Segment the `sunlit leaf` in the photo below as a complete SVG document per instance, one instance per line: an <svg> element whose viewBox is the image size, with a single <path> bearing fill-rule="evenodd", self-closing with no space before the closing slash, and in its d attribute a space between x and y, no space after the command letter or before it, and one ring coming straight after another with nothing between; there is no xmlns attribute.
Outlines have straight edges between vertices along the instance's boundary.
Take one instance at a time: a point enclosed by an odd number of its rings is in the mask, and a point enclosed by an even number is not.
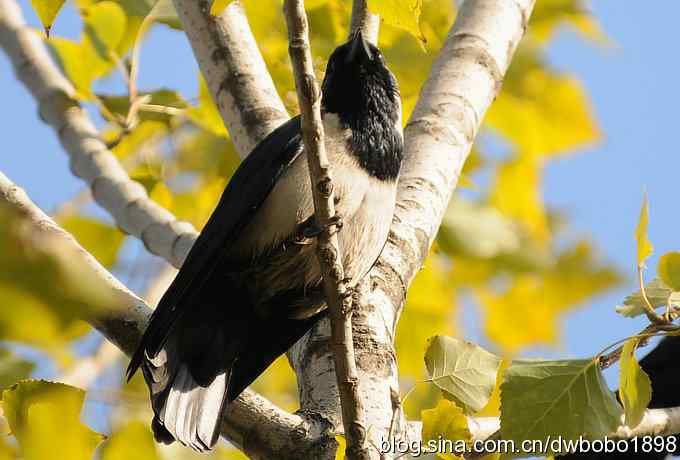
<svg viewBox="0 0 680 460"><path fill-rule="evenodd" d="M453 323L453 315L457 309L454 295L455 291L441 257L432 254L427 260L423 269L418 273L407 294L406 306L400 318L400 325L397 329L396 336L396 347L401 376L421 380L425 370L422 359L422 352L428 339L437 334L443 334L452 335L456 332Z"/></svg>
<svg viewBox="0 0 680 460"><path fill-rule="evenodd" d="M645 291L647 298L652 306L656 308L660 307L664 307L669 304L676 307L680 307L680 292L675 292L671 289L659 278L656 278L645 285ZM626 317L633 317L641 315L645 313L645 308L646 304L640 290L624 298L623 304L616 307L616 312Z"/></svg>
<svg viewBox="0 0 680 460"><path fill-rule="evenodd" d="M404 29L424 43L425 39L420 29L419 20L422 8L422 0L368 0L368 7L370 12L380 15L381 19L391 25Z"/></svg>
<svg viewBox="0 0 680 460"><path fill-rule="evenodd" d="M490 202L505 215L510 217L521 223L532 236L540 241L546 241L550 236L547 217L541 192L542 178L541 161L527 154L517 159L512 159L504 163L498 168L496 182L491 190Z"/></svg>
<svg viewBox="0 0 680 460"><path fill-rule="evenodd" d="M50 39L48 44L53 51L58 62L66 75L73 84L79 97L83 99L93 99L94 97L91 87L93 81L108 74L115 67L117 58L114 53L124 36L126 28L126 17L124 12L118 4L110 1L104 1L89 6L84 13L84 32L79 43L57 37Z"/></svg>
<svg viewBox="0 0 680 460"><path fill-rule="evenodd" d="M87 266L83 252L74 245L65 242L66 237L55 231L39 227L14 208L0 205L0 249L5 267L10 269L0 271L0 289L4 303L12 307L1 310L5 313L0 315L0 328L4 337L47 345L61 337L81 334L88 330L87 325L77 320L123 306L125 297L122 293L110 288L107 281Z"/></svg>
<svg viewBox="0 0 680 460"><path fill-rule="evenodd" d="M186 112L187 116L199 126L219 136L227 137L227 132L224 123L217 107L214 102L203 77L199 74L199 94L198 105L189 108Z"/></svg>
<svg viewBox="0 0 680 460"><path fill-rule="evenodd" d="M639 424L651 400L652 389L650 380L648 376L640 366L635 356L635 351L639 343L639 339L634 338L626 341L621 352L619 382L619 396L624 408L625 416L625 422L628 427L633 428Z"/></svg>
<svg viewBox="0 0 680 460"><path fill-rule="evenodd" d="M645 267L645 260L653 253L653 247L648 238L648 225L649 221L648 208L648 201L647 194L645 193L635 234L637 245L637 263L640 268Z"/></svg>
<svg viewBox="0 0 680 460"><path fill-rule="evenodd" d="M31 0L31 3L39 18L44 28L46 35L49 36L52 25L58 13L65 2L65 0Z"/></svg>
<svg viewBox="0 0 680 460"><path fill-rule="evenodd" d="M422 410L421 417L423 425L422 432L422 440L424 444L429 441L433 441L446 447L453 446L453 452L437 452L437 457L448 460L453 459L461 459L463 454L471 440L471 435L468 427L467 418L462 409L453 402L445 400L441 400L434 409ZM450 443L441 443L442 440L450 441Z"/></svg>
<svg viewBox="0 0 680 460"><path fill-rule="evenodd" d="M468 413L473 413L482 409L487 403L496 383L496 377L500 362L500 358L478 346L469 342L444 336L435 336L429 341L425 356L425 361L431 381L442 390L446 397L455 401Z"/></svg>
<svg viewBox="0 0 680 460"><path fill-rule="evenodd" d="M44 381L23 381L2 392L2 406L4 414L19 445L25 460L42 460L54 457L57 451L60 458L72 460L91 460L94 450L104 437L92 431L80 421L80 415L85 395L84 391L67 385Z"/></svg>
<svg viewBox="0 0 680 460"><path fill-rule="evenodd" d="M486 123L505 138L513 143L522 155L549 157L560 154L568 153L595 143L602 137L593 113L589 99L581 83L570 75L553 71L545 64L535 51L524 49L515 55L504 83L503 89L485 117Z"/></svg>
<svg viewBox="0 0 680 460"><path fill-rule="evenodd" d="M576 440L581 436L591 439L598 439L614 431L619 426L622 410L614 395L607 387L596 359L577 360L545 361L537 360L517 360L504 372L505 380L501 387L501 439L513 440L518 448L523 440L547 439L560 437L565 441ZM539 452L524 452L535 456ZM547 454L559 453L548 450Z"/></svg>
<svg viewBox="0 0 680 460"><path fill-rule="evenodd" d="M659 276L664 282L668 286L674 291L680 291L680 252L669 252L660 257L657 271Z"/></svg>
<svg viewBox="0 0 680 460"><path fill-rule="evenodd" d="M610 40L601 28L599 23L583 0L542 0L536 3L528 28L529 36L541 43L546 43L554 36L562 24L568 25L575 29L585 38L599 44L611 44Z"/></svg>
<svg viewBox="0 0 680 460"><path fill-rule="evenodd" d="M133 420L127 423L121 428L114 431L112 435L103 445L101 449L101 460L160 460L154 440L148 424L140 421Z"/></svg>
<svg viewBox="0 0 680 460"><path fill-rule="evenodd" d="M89 217L77 215L72 215L58 220L63 228L74 236L79 243L85 248L104 266L109 268L113 266L117 259L118 252L124 240L124 235L118 228Z"/></svg>
<svg viewBox="0 0 680 460"><path fill-rule="evenodd" d="M6 348L0 348L0 389L3 389L14 384L18 381L29 377L35 366L34 364L18 357Z"/></svg>
<svg viewBox="0 0 680 460"><path fill-rule="evenodd" d="M211 5L210 12L212 15L217 16L221 14L233 0L213 0Z"/></svg>
<svg viewBox="0 0 680 460"><path fill-rule="evenodd" d="M519 274L512 279L509 287L494 293L488 286L481 286L476 290L485 313L485 329L488 336L508 353L514 353L530 345L558 343L559 337L558 319L564 313L571 310L590 297L611 288L619 283L621 278L617 272L606 266L600 265L593 255L592 248L586 243L582 242L560 254L553 266L546 270L535 274Z"/></svg>
<svg viewBox="0 0 680 460"><path fill-rule="evenodd" d="M182 96L175 91L163 88L150 92L142 92L138 96L149 96L150 100L145 104L159 107L155 110L145 109L143 105L138 112L137 116L140 121L159 121L169 123L174 116L174 112L163 112L161 108L166 107L170 109L184 109L187 105ZM124 117L128 114L130 106L129 96L115 96L99 94L98 97L109 111Z"/></svg>
<svg viewBox="0 0 680 460"><path fill-rule="evenodd" d="M346 444L346 439L344 435L336 435L335 437L337 444L338 442L338 447L336 451L336 460L344 460L345 458Z"/></svg>

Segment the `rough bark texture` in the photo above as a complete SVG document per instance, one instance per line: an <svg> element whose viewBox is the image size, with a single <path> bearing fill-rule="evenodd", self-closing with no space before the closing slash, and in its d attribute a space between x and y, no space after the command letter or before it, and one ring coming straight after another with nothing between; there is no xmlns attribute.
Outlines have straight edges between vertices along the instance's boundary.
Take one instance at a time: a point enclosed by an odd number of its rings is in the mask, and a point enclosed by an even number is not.
<svg viewBox="0 0 680 460"><path fill-rule="evenodd" d="M367 292L361 307L353 316L354 343L363 399L367 415L366 425L372 439L378 441L386 435L393 424L396 437L408 430L399 404L397 367L393 345L393 336L407 288L428 252L461 169L486 110L500 87L502 77L526 26L534 0L466 0L438 58L405 131L406 159L400 180L397 208L388 244L367 282ZM74 172L92 184L95 198L114 216L121 227L142 238L150 249L176 265L182 262L195 237L195 231L180 224L166 211L151 204L141 188L132 183L98 138L96 132L82 111L70 97L70 86L58 72L33 33L25 28L12 0L0 0L0 44L8 53L19 76L39 102L42 116L58 133L71 157ZM335 444L330 429L340 425L338 395L329 337L329 326L326 320L295 345L290 355L300 386L301 417L270 409L274 406L249 392L227 411L225 434L254 458L335 458L331 448ZM97 327L129 352L137 341L146 321L148 309L108 319ZM182 20L190 16L182 10L183 2L175 0ZM208 32L198 40L214 40Z"/></svg>
<svg viewBox="0 0 680 460"><path fill-rule="evenodd" d="M257 143L277 127L287 121L289 116L277 92L251 31L240 0L232 2L219 17L210 15L210 0L173 0L176 9L212 96L216 102L226 126L241 157L247 156Z"/></svg>
<svg viewBox="0 0 680 460"><path fill-rule="evenodd" d="M371 459L366 439L364 409L359 389L352 334L352 298L347 291L344 281L344 272L341 260L336 225L331 225L332 219L336 217L332 176L332 169L325 151L323 125L321 115L321 91L315 77L312 56L309 41L309 28L303 0L288 0L283 4L289 33L289 52L293 67L299 104L301 111L301 122L304 146L309 167L316 221L323 231L317 238L317 253L323 277L324 290L330 313L331 331L331 345L337 384L339 389L343 425L347 443L346 456L351 460Z"/></svg>
<svg viewBox="0 0 680 460"><path fill-rule="evenodd" d="M396 211L388 243L381 257L369 276L369 289L360 309L353 316L355 349L369 432L375 444L388 435L391 424L395 438L401 436L407 430L399 402L393 396L399 389L393 338L407 289L428 252L484 114L497 93L511 57L524 31L534 2L530 0L518 1L494 0L468 0L464 4L426 83L423 88L420 99L405 130L406 159L400 176ZM337 394L328 339L328 322L322 322L294 347L292 354L300 388L302 407L338 423Z"/></svg>

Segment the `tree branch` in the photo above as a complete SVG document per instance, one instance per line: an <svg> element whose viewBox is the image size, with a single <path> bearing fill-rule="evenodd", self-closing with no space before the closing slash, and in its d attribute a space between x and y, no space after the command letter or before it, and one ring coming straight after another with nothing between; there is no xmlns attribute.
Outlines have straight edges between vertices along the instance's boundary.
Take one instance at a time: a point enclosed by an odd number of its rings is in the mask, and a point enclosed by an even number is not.
<svg viewBox="0 0 680 460"><path fill-rule="evenodd" d="M351 459L370 459L366 435L364 409L359 389L352 334L352 298L343 281L344 273L341 261L336 226L332 225L332 219L336 217L331 167L325 150L323 125L321 117L321 92L315 77L309 39L308 24L303 0L285 0L284 8L289 35L289 52L294 72L301 115L302 133L311 181L316 223L323 231L317 238L317 253L323 277L324 290L330 313L332 345L337 382L339 389L345 435L347 439L347 457Z"/></svg>
<svg viewBox="0 0 680 460"><path fill-rule="evenodd" d="M213 98L216 102L223 120L241 157L246 157L259 141L276 128L288 120L289 116L277 92L251 31L240 1L233 1L219 17L210 15L210 0L172 0Z"/></svg>
<svg viewBox="0 0 680 460"><path fill-rule="evenodd" d="M73 173L88 183L95 201L110 213L122 230L141 239L149 251L164 258L177 267L181 265L197 235L196 231L191 224L176 219L173 215L150 199L143 185L131 180L116 158L101 139L98 132L86 113L72 96L75 90L53 63L37 33L25 25L20 9L15 0L0 0L0 45L9 56L18 78L26 87L38 103L39 112L42 119L55 130L63 147L70 157L70 166Z"/></svg>
<svg viewBox="0 0 680 460"><path fill-rule="evenodd" d="M116 307L99 315L83 318L99 331L111 342L128 355L134 352L141 338L151 312L147 304L112 275L67 232L60 227L31 201L25 192L0 172L0 203L18 210L31 224L32 233L45 235L70 249L71 263L101 281L108 288L110 297L115 300ZM253 391L247 389L238 399L230 404L224 415L222 427L222 435L253 458L297 458L296 452L314 452L328 440L328 424L313 417L300 416L287 413ZM49 249L56 246L45 246Z"/></svg>
<svg viewBox="0 0 680 460"><path fill-rule="evenodd" d="M402 412L393 401L399 387L393 338L408 287L428 253L457 180L486 110L499 90L503 76L524 31L535 0L467 0L463 5L425 84L419 101L405 130L405 160L400 178L396 210L387 244L368 279L369 290L353 317L354 345L364 403L367 407L366 421L372 441L379 441L391 432L397 437L406 435L407 427ZM337 392L328 343L328 323L323 321L293 347L290 353L298 377L302 408L323 414L335 422L337 407Z"/></svg>
<svg viewBox="0 0 680 460"><path fill-rule="evenodd" d="M363 37L368 41L377 45L379 33L380 21L379 16L369 12L367 4L367 0L353 0L352 13L350 27L350 38L356 31L361 30Z"/></svg>

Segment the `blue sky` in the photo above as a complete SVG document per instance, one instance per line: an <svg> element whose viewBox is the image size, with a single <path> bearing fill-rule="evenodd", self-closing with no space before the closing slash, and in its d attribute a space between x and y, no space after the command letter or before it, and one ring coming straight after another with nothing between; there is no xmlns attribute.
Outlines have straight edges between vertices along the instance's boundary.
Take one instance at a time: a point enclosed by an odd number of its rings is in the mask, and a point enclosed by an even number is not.
<svg viewBox="0 0 680 460"><path fill-rule="evenodd" d="M567 317L563 346L554 352L562 356L587 356L616 340L640 330L644 322L623 319L614 314L613 307L635 288L633 281L635 250L633 236L643 190L647 190L651 204L650 236L659 253L680 248L680 233L677 229L677 175L680 170L680 156L676 147L679 118L680 96L676 84L680 69L677 57L677 19L680 15L680 2L664 1L654 3L654 7L632 9L619 0L599 0L592 5L594 13L615 43L614 47L598 48L586 43L569 31L560 33L549 49L549 60L555 67L573 72L582 80L590 95L605 138L600 144L582 153L554 161L548 168L543 188L548 205L567 211L574 234L588 234L601 250L604 258L615 263L631 280L629 285L600 298ZM34 101L16 80L6 57L0 53L0 91L4 105L0 113L2 144L0 170L26 189L35 202L48 211L64 200L73 197L84 185L69 173L67 159L51 129L39 121ZM177 87L186 94L195 94L196 67L185 38L157 27L143 47L140 88ZM72 35L78 24L72 9L68 7L55 24L55 34ZM20 0L29 24L38 24L27 0ZM648 264L653 270L657 260L655 256ZM104 89L118 82L105 82Z"/></svg>

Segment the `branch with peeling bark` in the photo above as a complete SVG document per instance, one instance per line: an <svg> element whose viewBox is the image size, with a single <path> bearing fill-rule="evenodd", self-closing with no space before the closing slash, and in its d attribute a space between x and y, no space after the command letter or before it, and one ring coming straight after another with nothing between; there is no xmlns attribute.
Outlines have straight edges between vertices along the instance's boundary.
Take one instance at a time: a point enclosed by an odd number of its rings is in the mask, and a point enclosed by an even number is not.
<svg viewBox="0 0 680 460"><path fill-rule="evenodd" d="M364 408L361 398L355 360L351 320L352 312L352 297L348 292L343 280L344 276L334 218L336 218L331 166L325 151L323 125L321 115L321 91L315 77L309 41L308 23L302 0L285 0L284 8L289 34L289 52L293 67L301 116L301 126L305 152L309 167L316 223L322 230L317 239L317 254L322 273L325 294L330 313L331 339L337 382L339 389L344 429L347 440L347 457L351 459L370 459L366 435Z"/></svg>

